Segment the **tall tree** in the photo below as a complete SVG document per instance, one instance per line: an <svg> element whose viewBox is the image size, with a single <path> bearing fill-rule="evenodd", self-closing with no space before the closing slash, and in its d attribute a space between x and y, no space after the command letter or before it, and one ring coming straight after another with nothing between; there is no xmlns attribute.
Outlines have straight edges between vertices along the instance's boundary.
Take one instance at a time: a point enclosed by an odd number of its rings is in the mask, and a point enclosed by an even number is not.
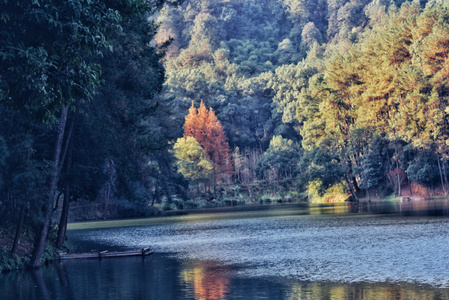
<svg viewBox="0 0 449 300"><path fill-rule="evenodd" d="M214 166L214 170L215 176L219 176L231 171L231 164L228 144L225 135L223 128L221 125L212 109L207 110L204 103L202 101L198 109L196 109L193 103L185 120L184 129L184 137L194 137L204 149L207 157L211 160Z"/></svg>
<svg viewBox="0 0 449 300"><path fill-rule="evenodd" d="M70 138L67 122L71 117L71 111L82 101L89 100L100 84L100 65L95 61L97 57L112 49L110 39L112 35L122 30L120 22L130 16L141 16L161 6L165 1L136 1L112 2L76 0L67 2L49 1L42 3L38 1L4 1L0 3L1 18L0 39L0 104L19 112L31 122L53 124L57 131L54 136L53 156L48 160L52 163L44 174L48 174L46 179L48 186L41 221L36 236L30 266L35 267L39 265L47 239L56 193Z"/></svg>
<svg viewBox="0 0 449 300"><path fill-rule="evenodd" d="M16 2L6 1L1 4L3 29L1 33L0 51L2 59L0 70L0 102L27 115L33 120L53 121L59 114L57 137L54 146L54 152L48 178L49 186L47 201L44 206L43 221L37 233L30 266L34 267L39 266L50 226L52 209L64 153L62 148L69 105L76 99L90 96L98 84L100 71L97 65L87 60L88 54L99 53L108 47L107 36L109 32L117 28L119 17L118 11L110 8L104 2L99 2L94 5L86 5L85 1L63 2L51 2L41 6L39 2Z"/></svg>

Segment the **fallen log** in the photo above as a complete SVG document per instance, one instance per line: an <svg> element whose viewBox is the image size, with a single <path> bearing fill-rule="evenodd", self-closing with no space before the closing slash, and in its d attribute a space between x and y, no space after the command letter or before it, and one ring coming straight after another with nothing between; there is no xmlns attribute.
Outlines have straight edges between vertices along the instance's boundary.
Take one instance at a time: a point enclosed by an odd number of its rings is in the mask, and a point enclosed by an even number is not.
<svg viewBox="0 0 449 300"><path fill-rule="evenodd" d="M98 252L78 253L61 253L58 258L61 260L73 259L96 258L120 257L137 256L146 256L152 254L151 248L146 248L138 249L134 250L116 251L110 251L106 250Z"/></svg>

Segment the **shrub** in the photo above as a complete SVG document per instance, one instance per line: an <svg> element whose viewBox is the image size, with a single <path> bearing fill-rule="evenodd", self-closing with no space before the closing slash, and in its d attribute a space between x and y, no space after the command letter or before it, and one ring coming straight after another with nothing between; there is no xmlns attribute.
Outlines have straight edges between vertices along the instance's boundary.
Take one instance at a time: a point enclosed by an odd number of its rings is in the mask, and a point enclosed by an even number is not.
<svg viewBox="0 0 449 300"><path fill-rule="evenodd" d="M19 257L15 255L11 256L7 247L3 247L0 251L0 273L5 272L16 270L21 268L25 265L26 261L19 258Z"/></svg>
<svg viewBox="0 0 449 300"><path fill-rule="evenodd" d="M199 207L200 207L200 203L196 202L198 201L191 200L187 200L189 201L185 201L184 204L185 209L195 209Z"/></svg>
<svg viewBox="0 0 449 300"><path fill-rule="evenodd" d="M318 192L320 191L321 182L317 180L310 182L307 189L310 202L315 203L343 202L349 197L344 191L344 186L341 184L335 184L333 185L322 193Z"/></svg>

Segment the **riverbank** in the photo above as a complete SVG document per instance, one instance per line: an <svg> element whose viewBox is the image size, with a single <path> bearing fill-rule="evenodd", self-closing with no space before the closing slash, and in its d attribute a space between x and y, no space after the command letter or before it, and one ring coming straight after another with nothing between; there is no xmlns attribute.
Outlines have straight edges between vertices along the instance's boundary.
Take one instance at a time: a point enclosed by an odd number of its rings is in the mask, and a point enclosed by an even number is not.
<svg viewBox="0 0 449 300"><path fill-rule="evenodd" d="M17 245L15 252L11 254L11 246L14 242L14 238L11 233L15 230L0 228L0 273L1 273L25 269L29 264L30 259L33 247L33 238L28 234L24 233ZM49 244L45 248L41 260L43 265L47 265L56 259L59 254L59 250Z"/></svg>
<svg viewBox="0 0 449 300"><path fill-rule="evenodd" d="M7 237L2 234L0 237L0 273L5 272L16 270L23 268L27 264L28 260L29 253L31 249L31 245L27 244L20 244L18 248L17 254L11 255L10 246L13 242L13 240Z"/></svg>

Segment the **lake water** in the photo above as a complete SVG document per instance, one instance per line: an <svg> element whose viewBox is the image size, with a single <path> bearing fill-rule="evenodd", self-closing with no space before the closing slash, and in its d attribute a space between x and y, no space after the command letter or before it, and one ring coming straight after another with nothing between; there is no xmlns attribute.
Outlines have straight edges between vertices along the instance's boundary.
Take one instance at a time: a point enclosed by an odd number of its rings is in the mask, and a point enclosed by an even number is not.
<svg viewBox="0 0 449 300"><path fill-rule="evenodd" d="M199 215L195 214L171 217L71 224L69 237L76 251L141 248L151 246L155 253L147 257L70 260L56 263L37 271L17 272L0 275L0 299L205 299L398 299L449 299L449 207L447 201L413 201L402 203L353 205L349 204L312 206L304 205L265 207L256 211L223 212L217 211Z"/></svg>

